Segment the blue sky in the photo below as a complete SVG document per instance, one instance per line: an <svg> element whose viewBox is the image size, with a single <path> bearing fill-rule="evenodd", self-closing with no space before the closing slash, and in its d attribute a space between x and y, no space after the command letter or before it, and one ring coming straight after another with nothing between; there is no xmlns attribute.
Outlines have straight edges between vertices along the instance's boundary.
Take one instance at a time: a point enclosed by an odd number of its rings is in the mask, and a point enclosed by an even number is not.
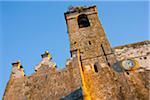
<svg viewBox="0 0 150 100"><path fill-rule="evenodd" d="M5 88L10 76L11 70L11 63L19 59L22 63L24 68L27 75L31 75L34 71L34 67L41 61L40 55L46 50L50 51L53 57L53 59L57 64L59 68L63 68L64 64L65 66L66 59L70 57L69 48L69 41L66 24L64 16L64 12L67 11L68 6L73 5L73 6L82 5L97 5L99 13L99 17L112 47L141 41L150 39L148 37L148 1L133 2L129 1L125 2L119 2L115 1L111 2L97 2L99 1L91 2L82 2L84 1L76 2L71 2L61 1L53 2L48 2L0 2L0 61L0 99L2 96Z"/></svg>

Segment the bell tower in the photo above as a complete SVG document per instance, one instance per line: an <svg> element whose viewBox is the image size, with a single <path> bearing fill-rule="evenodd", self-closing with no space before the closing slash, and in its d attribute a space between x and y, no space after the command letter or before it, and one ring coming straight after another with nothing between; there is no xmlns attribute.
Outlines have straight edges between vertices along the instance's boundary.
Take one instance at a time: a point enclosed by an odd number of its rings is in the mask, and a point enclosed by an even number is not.
<svg viewBox="0 0 150 100"><path fill-rule="evenodd" d="M98 17L98 12L96 6L92 6L88 7L73 7L68 10L65 14L66 23L67 25L70 42L70 51L72 56L75 55L76 55L76 50L80 50L82 64L86 65L89 63L93 63L93 67L94 66L97 66L95 65L94 64L104 62L102 63L106 63L110 66L115 62L114 59L114 55L103 28Z"/></svg>

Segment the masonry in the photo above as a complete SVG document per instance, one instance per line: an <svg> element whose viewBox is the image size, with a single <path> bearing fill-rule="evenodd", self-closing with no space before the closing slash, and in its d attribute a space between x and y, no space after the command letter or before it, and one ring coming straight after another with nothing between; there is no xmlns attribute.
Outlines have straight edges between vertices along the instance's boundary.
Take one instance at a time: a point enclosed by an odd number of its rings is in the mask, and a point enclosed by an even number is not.
<svg viewBox="0 0 150 100"><path fill-rule="evenodd" d="M150 45L150 41L145 41L137 43L112 48L106 36L106 34L98 17L98 12L96 6L92 6L88 7L72 7L64 14L68 30L68 33L70 41L70 49L71 57L67 61L64 69L60 70L51 62L52 56L47 52L41 55L43 60L35 67L36 72L29 76L25 76L25 74L19 74L23 72L23 67L20 68L21 64L17 62L13 67L11 76L6 88L3 98L5 100L84 100L145 100L149 100L149 83L150 81L148 76L150 68L149 63L150 51L149 49Z"/></svg>

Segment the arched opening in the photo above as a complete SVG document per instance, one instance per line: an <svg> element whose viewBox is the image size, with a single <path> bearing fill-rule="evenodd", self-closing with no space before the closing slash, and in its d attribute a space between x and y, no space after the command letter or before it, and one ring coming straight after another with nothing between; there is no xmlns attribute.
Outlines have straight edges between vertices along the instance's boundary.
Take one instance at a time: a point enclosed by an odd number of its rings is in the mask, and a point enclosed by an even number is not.
<svg viewBox="0 0 150 100"><path fill-rule="evenodd" d="M79 28L87 27L90 26L89 19L88 21L87 15L83 14L81 15L79 15L78 18L78 22Z"/></svg>
<svg viewBox="0 0 150 100"><path fill-rule="evenodd" d="M98 70L97 65L95 63L94 65L94 70L97 74Z"/></svg>

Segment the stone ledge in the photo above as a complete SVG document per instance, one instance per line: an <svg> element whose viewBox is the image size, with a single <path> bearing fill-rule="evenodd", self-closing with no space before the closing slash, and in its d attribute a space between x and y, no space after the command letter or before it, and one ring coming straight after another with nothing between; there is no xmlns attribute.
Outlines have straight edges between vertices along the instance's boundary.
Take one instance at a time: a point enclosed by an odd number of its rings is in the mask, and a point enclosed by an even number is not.
<svg viewBox="0 0 150 100"><path fill-rule="evenodd" d="M133 47L134 48L144 45L146 45L150 44L150 40L145 40L145 41L133 43L120 46L117 46L113 48L113 50L118 49L122 49L126 47L127 48Z"/></svg>

